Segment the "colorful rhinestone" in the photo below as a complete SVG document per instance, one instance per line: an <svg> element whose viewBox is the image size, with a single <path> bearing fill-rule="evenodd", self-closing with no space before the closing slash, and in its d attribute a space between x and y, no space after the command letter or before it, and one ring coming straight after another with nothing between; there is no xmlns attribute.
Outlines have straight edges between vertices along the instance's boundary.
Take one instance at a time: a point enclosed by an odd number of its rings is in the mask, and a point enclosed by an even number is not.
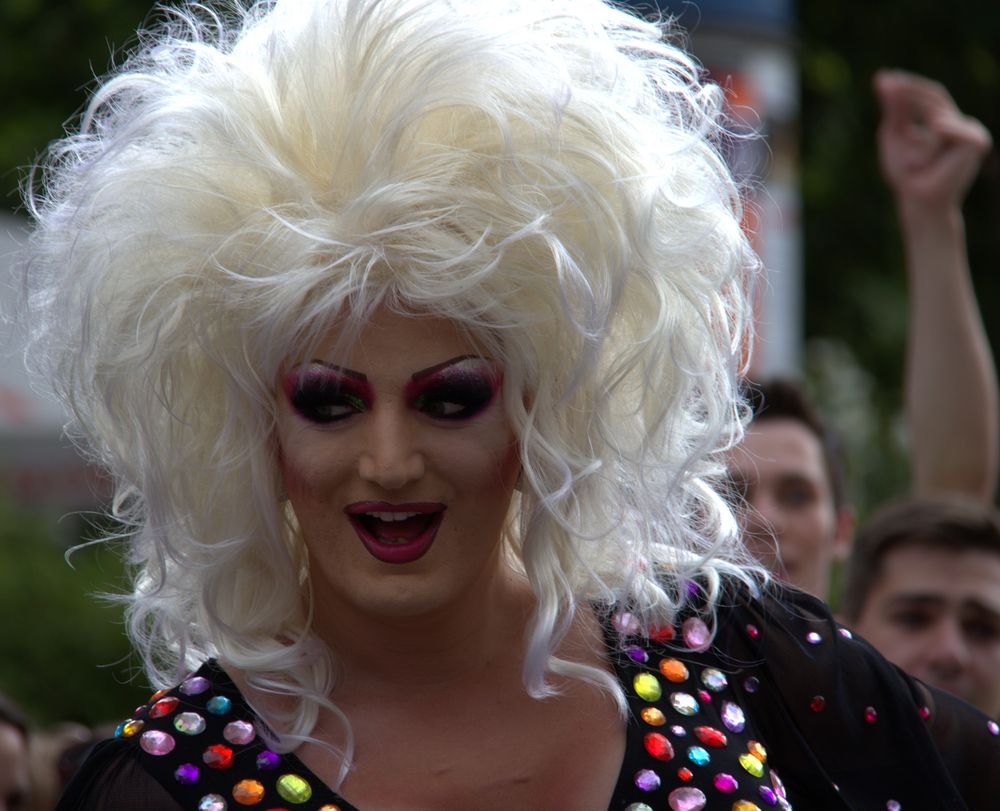
<svg viewBox="0 0 1000 811"><path fill-rule="evenodd" d="M701 743L714 748L721 748L726 746L727 742L727 736L720 730L713 727L705 726L698 726L693 729L695 735Z"/></svg>
<svg viewBox="0 0 1000 811"><path fill-rule="evenodd" d="M676 683L684 682L689 677L689 672L685 664L676 658L668 658L661 660L659 666L660 672L670 681Z"/></svg>
<svg viewBox="0 0 1000 811"><path fill-rule="evenodd" d="M228 769L232 766L233 758L233 751L231 748L221 744L214 744L207 747L204 751L202 757L204 763L210 768L218 770Z"/></svg>
<svg viewBox="0 0 1000 811"><path fill-rule="evenodd" d="M763 776L764 772L764 764L751 753L746 752L739 755L738 760L741 766L751 775L759 778Z"/></svg>
<svg viewBox="0 0 1000 811"><path fill-rule="evenodd" d="M251 743L256 736L256 732L252 723L241 720L231 722L224 727L223 732L223 737L229 742L233 744L244 745Z"/></svg>
<svg viewBox="0 0 1000 811"><path fill-rule="evenodd" d="M749 623L746 627L746 632L748 636L752 639L757 639L760 635L760 631L757 626Z"/></svg>
<svg viewBox="0 0 1000 811"><path fill-rule="evenodd" d="M733 793L738 789L739 783L733 775L726 773L718 773L713 778L713 784L716 789L722 793Z"/></svg>
<svg viewBox="0 0 1000 811"><path fill-rule="evenodd" d="M626 807L624 811L654 811L648 804L642 803L632 803Z"/></svg>
<svg viewBox="0 0 1000 811"><path fill-rule="evenodd" d="M206 703L206 710L211 714L220 716L226 714L231 710L232 702L227 696L215 696Z"/></svg>
<svg viewBox="0 0 1000 811"><path fill-rule="evenodd" d="M757 692L760 686L760 680L755 676L749 676L744 680L743 685L745 692L753 694Z"/></svg>
<svg viewBox="0 0 1000 811"><path fill-rule="evenodd" d="M256 761L256 765L259 770L268 771L275 769L280 765L281 759L280 755L270 750L264 750L257 755Z"/></svg>
<svg viewBox="0 0 1000 811"><path fill-rule="evenodd" d="M682 636L687 647L696 652L703 652L709 648L711 640L711 633L704 621L696 617L690 617L682 623Z"/></svg>
<svg viewBox="0 0 1000 811"><path fill-rule="evenodd" d="M276 787L279 795L288 802L295 804L301 804L309 801L312 795L312 789L309 783L303 778L295 774L284 774L277 781Z"/></svg>
<svg viewBox="0 0 1000 811"><path fill-rule="evenodd" d="M815 695L810 701L809 706L812 711L817 713L821 712L825 708L826 702L825 698L821 695Z"/></svg>
<svg viewBox="0 0 1000 811"><path fill-rule="evenodd" d="M211 688L211 683L207 678L200 676L192 676L187 679L180 685L179 690L182 694L189 696L199 695L205 692Z"/></svg>
<svg viewBox="0 0 1000 811"><path fill-rule="evenodd" d="M690 746L687 751L687 756L690 761L696 765L701 766L707 765L711 761L711 757L707 750L700 746Z"/></svg>
<svg viewBox="0 0 1000 811"><path fill-rule="evenodd" d="M652 640L660 643L664 643L672 641L677 633L671 625L663 625L661 626L654 626L649 630L648 637Z"/></svg>
<svg viewBox="0 0 1000 811"><path fill-rule="evenodd" d="M705 806L707 802L706 795L699 789L691 787L682 787L672 791L668 797L668 805L672 811L701 811Z"/></svg>
<svg viewBox="0 0 1000 811"><path fill-rule="evenodd" d="M174 774L175 780L182 785L192 785L198 781L200 775L200 771L199 767L191 763L185 763L176 768Z"/></svg>
<svg viewBox="0 0 1000 811"><path fill-rule="evenodd" d="M877 712L873 706L867 706L864 711L864 719L867 723L872 724L876 722L877 718Z"/></svg>
<svg viewBox="0 0 1000 811"><path fill-rule="evenodd" d="M662 689L656 676L650 673L643 672L636 675L633 680L633 686L637 695L645 701L654 702L660 699L662 695Z"/></svg>
<svg viewBox="0 0 1000 811"><path fill-rule="evenodd" d="M177 731L187 735L195 735L200 734L206 729L206 721L200 714L193 712L185 712L179 714L175 717L173 725Z"/></svg>
<svg viewBox="0 0 1000 811"><path fill-rule="evenodd" d="M762 811L755 803L743 799L735 801L732 807L732 811Z"/></svg>
<svg viewBox="0 0 1000 811"><path fill-rule="evenodd" d="M684 782L687 782L691 780L693 776L693 772L686 767L681 767L677 773L678 778Z"/></svg>
<svg viewBox="0 0 1000 811"><path fill-rule="evenodd" d="M625 652L630 659L638 663L644 663L648 661L648 653L641 647L637 645L630 645L625 647Z"/></svg>
<svg viewBox="0 0 1000 811"><path fill-rule="evenodd" d="M663 734L652 732L644 735L644 746L648 754L655 759L666 762L674 758L674 750L672 744Z"/></svg>
<svg viewBox="0 0 1000 811"><path fill-rule="evenodd" d="M232 792L234 800L239 804L247 806L259 804L264 798L265 794L265 788L263 784L258 781L250 779L245 779L238 782L234 787Z"/></svg>
<svg viewBox="0 0 1000 811"><path fill-rule="evenodd" d="M770 786L761 785L759 788L759 794L766 804L770 806L777 806L779 798L775 791Z"/></svg>
<svg viewBox="0 0 1000 811"><path fill-rule="evenodd" d="M741 707L730 701L725 701L722 706L721 713L721 718L724 725L727 729L734 733L739 733L744 730L746 722L745 714Z"/></svg>
<svg viewBox="0 0 1000 811"><path fill-rule="evenodd" d="M750 740L747 745L748 752L762 763L766 763L767 757L766 749L764 747L761 743L755 740Z"/></svg>
<svg viewBox="0 0 1000 811"><path fill-rule="evenodd" d="M149 718L153 719L163 717L173 712L179 703L178 697L170 696L159 700L150 707L148 713Z"/></svg>
<svg viewBox="0 0 1000 811"><path fill-rule="evenodd" d="M816 645L822 642L822 636L817 632L813 631L806 634L806 641L812 645Z"/></svg>
<svg viewBox="0 0 1000 811"><path fill-rule="evenodd" d="M886 802L886 807L887 811L901 811L901 804L895 800L891 799Z"/></svg>
<svg viewBox="0 0 1000 811"><path fill-rule="evenodd" d="M174 737L167 733L157 730L150 730L143 733L140 738L140 747L149 754L155 756L163 756L169 754L175 747L176 743Z"/></svg>
<svg viewBox="0 0 1000 811"><path fill-rule="evenodd" d="M705 687L712 692L719 692L725 689L728 685L728 680L725 674L721 671L715 668L706 668L702 673L701 680Z"/></svg>
<svg viewBox="0 0 1000 811"><path fill-rule="evenodd" d="M213 793L203 796L199 802L198 811L226 811L227 805L225 798L218 794Z"/></svg>
<svg viewBox="0 0 1000 811"><path fill-rule="evenodd" d="M644 707L640 712L640 718L647 724L656 727L663 726L666 722L666 718L662 711L657 707L653 706Z"/></svg>
<svg viewBox="0 0 1000 811"><path fill-rule="evenodd" d="M693 716L699 712L700 707L696 699L688 693L678 692L670 694L669 701L673 709L678 713L685 716Z"/></svg>
<svg viewBox="0 0 1000 811"><path fill-rule="evenodd" d="M642 791L649 792L654 791L660 787L661 783L661 779L657 773L649 769L643 769L636 772L634 776L634 784Z"/></svg>
<svg viewBox="0 0 1000 811"><path fill-rule="evenodd" d="M144 721L140 719L130 719L121 725L120 734L121 737L133 737L140 732L141 732L145 725Z"/></svg>

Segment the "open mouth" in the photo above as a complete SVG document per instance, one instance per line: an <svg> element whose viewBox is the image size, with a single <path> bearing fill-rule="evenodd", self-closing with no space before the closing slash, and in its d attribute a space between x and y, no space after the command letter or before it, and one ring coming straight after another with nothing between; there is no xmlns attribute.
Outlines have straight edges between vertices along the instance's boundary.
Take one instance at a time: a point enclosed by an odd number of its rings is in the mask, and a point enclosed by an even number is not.
<svg viewBox="0 0 1000 811"><path fill-rule="evenodd" d="M407 563L417 560L427 552L433 543L444 515L445 504L422 504L390 505L382 503L355 503L347 507L345 511L352 525L368 552L381 561L389 563Z"/></svg>

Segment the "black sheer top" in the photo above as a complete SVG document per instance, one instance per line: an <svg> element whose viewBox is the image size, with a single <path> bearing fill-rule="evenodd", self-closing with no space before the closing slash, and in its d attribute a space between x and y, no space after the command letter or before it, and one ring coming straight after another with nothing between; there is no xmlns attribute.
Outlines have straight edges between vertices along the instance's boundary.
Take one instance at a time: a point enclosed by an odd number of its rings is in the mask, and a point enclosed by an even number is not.
<svg viewBox="0 0 1000 811"><path fill-rule="evenodd" d="M608 615L605 624L609 656L630 704L626 751L609 811L749 811L770 809L870 809L874 811L940 811L993 808L1000 799L1000 731L997 724L960 700L915 681L882 658L870 645L836 624L825 605L800 591L781 589L756 598L736 589L719 607L717 635L709 644L705 625L693 613L682 616L674 627L638 628L627 614ZM379 811L356 808L319 780L294 754L278 754L259 736L260 722L222 668L210 660L175 689L157 694L118 727L116 737L97 746L63 796L59 811L221 811L256 807L264 811ZM627 634L625 647L619 644L619 629Z"/></svg>

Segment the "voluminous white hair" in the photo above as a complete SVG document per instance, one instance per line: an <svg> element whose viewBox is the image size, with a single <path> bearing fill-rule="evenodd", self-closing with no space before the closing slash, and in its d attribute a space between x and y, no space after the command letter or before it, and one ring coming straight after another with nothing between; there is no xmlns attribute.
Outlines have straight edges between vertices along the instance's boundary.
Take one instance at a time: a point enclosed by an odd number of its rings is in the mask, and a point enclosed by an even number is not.
<svg viewBox="0 0 1000 811"><path fill-rule="evenodd" d="M200 5L169 9L127 62L97 88L76 132L54 146L27 196L37 225L26 269L30 358L72 409L80 441L115 478L114 513L126 526L136 578L129 604L130 631L155 685L167 684L209 655L247 671L252 683L298 697L284 729L289 745L309 734L335 682L336 658L312 633L307 567L295 520L282 500L274 437L276 380L290 358L305 357L338 315L358 329L376 306L455 319L505 363L506 406L521 446L523 476L506 539L510 560L522 568L539 601L527 640L526 688L539 697L550 691L547 672L569 673L616 688L604 674L552 657L581 601L612 602L649 624L671 620L696 575L715 601L723 571L750 579L731 514L711 484L743 424L736 380L754 257L742 230L739 191L719 152L725 137L722 92L681 49L665 41L663 28L596 0L280 0L213 12Z"/></svg>

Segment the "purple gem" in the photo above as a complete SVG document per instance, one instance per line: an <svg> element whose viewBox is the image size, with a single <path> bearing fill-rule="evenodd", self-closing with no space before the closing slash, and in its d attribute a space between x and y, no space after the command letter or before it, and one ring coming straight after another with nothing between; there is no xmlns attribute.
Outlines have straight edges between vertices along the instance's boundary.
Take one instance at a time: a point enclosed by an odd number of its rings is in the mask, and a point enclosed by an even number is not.
<svg viewBox="0 0 1000 811"><path fill-rule="evenodd" d="M641 790L648 792L653 791L659 788L661 783L660 777L654 771L647 769L643 769L636 772L634 778L635 785Z"/></svg>
<svg viewBox="0 0 1000 811"><path fill-rule="evenodd" d="M261 770L267 771L275 769L280 765L281 759L279 754L269 750L264 750L257 756L256 761L257 768Z"/></svg>
<svg viewBox="0 0 1000 811"><path fill-rule="evenodd" d="M901 807L900 803L895 800L891 799L886 802L886 807L887 811L900 811Z"/></svg>
<svg viewBox="0 0 1000 811"><path fill-rule="evenodd" d="M853 639L853 635L851 631L846 628L841 627L837 630L841 636L847 639Z"/></svg>
<svg viewBox="0 0 1000 811"><path fill-rule="evenodd" d="M731 774L725 773L717 773L713 779L713 783L716 789L723 793L732 793L736 791L738 787L738 781Z"/></svg>
<svg viewBox="0 0 1000 811"><path fill-rule="evenodd" d="M192 676L186 680L181 684L179 689L181 693L190 696L198 695L207 691L212 686L209 680L200 676Z"/></svg>
<svg viewBox="0 0 1000 811"><path fill-rule="evenodd" d="M753 675L744 680L743 686L745 691L748 693L755 693L759 689L760 683L759 679Z"/></svg>
<svg viewBox="0 0 1000 811"><path fill-rule="evenodd" d="M638 663L645 663L648 659L648 654L644 649L636 645L630 645L626 647L625 651L629 658Z"/></svg>
<svg viewBox="0 0 1000 811"><path fill-rule="evenodd" d="M776 806L778 802L778 797L774 790L767 786L761 785L759 788L759 792L762 799L767 805Z"/></svg>
<svg viewBox="0 0 1000 811"><path fill-rule="evenodd" d="M990 720L987 723L987 728L990 733L995 736L1000 734L1000 725L998 725L996 721Z"/></svg>
<svg viewBox="0 0 1000 811"><path fill-rule="evenodd" d="M725 701L722 706L721 715L722 720L727 729L735 733L742 732L745 727L745 715L742 709L736 704L729 701Z"/></svg>
<svg viewBox="0 0 1000 811"><path fill-rule="evenodd" d="M822 640L822 635L814 631L810 632L806 635L806 639L808 643L814 645L819 644Z"/></svg>
<svg viewBox="0 0 1000 811"><path fill-rule="evenodd" d="M200 774L200 770L196 765L189 763L185 763L178 767L174 772L174 776L178 783L185 785L192 785L198 781Z"/></svg>
<svg viewBox="0 0 1000 811"><path fill-rule="evenodd" d="M686 731L684 727L679 725L675 725L671 727L671 732L674 736L678 737L682 737L686 735Z"/></svg>

